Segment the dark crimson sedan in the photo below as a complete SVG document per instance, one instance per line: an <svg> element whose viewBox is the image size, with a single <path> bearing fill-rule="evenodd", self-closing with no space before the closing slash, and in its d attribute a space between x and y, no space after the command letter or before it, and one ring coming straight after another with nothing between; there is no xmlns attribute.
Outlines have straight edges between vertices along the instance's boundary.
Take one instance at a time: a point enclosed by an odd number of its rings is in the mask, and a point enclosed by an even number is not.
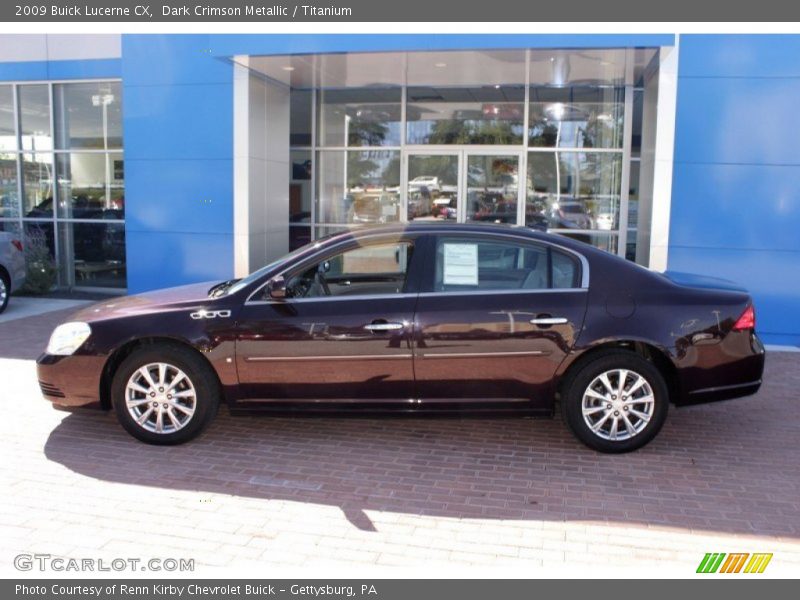
<svg viewBox="0 0 800 600"><path fill-rule="evenodd" d="M43 395L57 405L74 406L96 403L115 411L123 427L142 442L173 445L194 438L211 422L221 402L235 412L307 410L337 414L383 412L551 415L558 403L567 424L579 439L597 451L616 452L635 450L654 438L666 419L669 402L682 406L755 394L761 383L765 354L755 331L755 313L750 295L726 281L679 274L659 274L567 238L516 227L425 223L336 234L303 247L243 279L214 284L198 284L107 301L84 309L54 331L46 352L38 360L38 374Z"/></svg>

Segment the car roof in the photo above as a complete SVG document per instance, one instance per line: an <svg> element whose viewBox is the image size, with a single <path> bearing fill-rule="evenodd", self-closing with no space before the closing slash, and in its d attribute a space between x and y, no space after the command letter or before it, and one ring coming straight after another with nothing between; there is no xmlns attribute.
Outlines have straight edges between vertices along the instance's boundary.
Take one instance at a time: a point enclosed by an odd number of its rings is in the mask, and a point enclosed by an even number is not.
<svg viewBox="0 0 800 600"><path fill-rule="evenodd" d="M434 234L486 234L511 235L522 239L537 240L566 247L576 252L587 255L602 251L582 242L571 239L561 235L539 231L521 225L486 223L459 223L427 221L417 221L403 224L395 224L354 226L347 230L340 233L334 234L327 238L330 241L349 238L357 239L372 236L377 234L396 235L421 233Z"/></svg>

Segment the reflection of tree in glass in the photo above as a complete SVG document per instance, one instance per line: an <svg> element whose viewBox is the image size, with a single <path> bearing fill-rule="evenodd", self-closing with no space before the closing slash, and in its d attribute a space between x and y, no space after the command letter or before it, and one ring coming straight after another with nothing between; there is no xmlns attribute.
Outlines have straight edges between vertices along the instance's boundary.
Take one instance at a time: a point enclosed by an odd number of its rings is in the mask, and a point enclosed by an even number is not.
<svg viewBox="0 0 800 600"><path fill-rule="evenodd" d="M347 187L351 188L359 186L373 185L381 187L399 186L400 161L398 152L375 151L377 152L366 151L368 152L347 152Z"/></svg>
<svg viewBox="0 0 800 600"><path fill-rule="evenodd" d="M521 142L521 123L497 120L453 120L434 121L427 139L427 143L434 144L514 144Z"/></svg>
<svg viewBox="0 0 800 600"><path fill-rule="evenodd" d="M388 126L379 121L353 118L350 123L348 130L348 146L378 146L383 145L389 130Z"/></svg>

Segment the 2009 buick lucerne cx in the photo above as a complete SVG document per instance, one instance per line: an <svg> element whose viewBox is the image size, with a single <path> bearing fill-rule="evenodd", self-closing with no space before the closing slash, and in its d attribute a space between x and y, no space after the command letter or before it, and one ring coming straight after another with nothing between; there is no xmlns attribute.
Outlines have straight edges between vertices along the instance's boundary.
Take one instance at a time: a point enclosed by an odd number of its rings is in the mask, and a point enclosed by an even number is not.
<svg viewBox="0 0 800 600"><path fill-rule="evenodd" d="M571 239L509 226L430 224L382 227L342 233L314 242L240 280L192 285L107 301L84 309L54 331L45 353L37 361L42 394L56 405L73 406L96 403L114 410L123 427L140 441L173 445L194 438L211 422L221 402L234 411L270 410L351 413L392 412L551 415L558 401L565 421L582 443L604 452L629 452L649 442L664 424L670 402L679 406L751 395L760 387L765 355L755 331L755 313L750 295L726 281L689 275L658 274Z"/></svg>

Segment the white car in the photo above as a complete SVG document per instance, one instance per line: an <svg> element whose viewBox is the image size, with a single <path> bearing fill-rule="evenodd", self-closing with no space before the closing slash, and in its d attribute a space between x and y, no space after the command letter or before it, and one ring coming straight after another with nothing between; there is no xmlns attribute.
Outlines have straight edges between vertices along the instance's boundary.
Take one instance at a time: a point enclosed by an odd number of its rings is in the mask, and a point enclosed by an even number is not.
<svg viewBox="0 0 800 600"><path fill-rule="evenodd" d="M24 283L26 273L22 242L11 233L0 231L0 314L5 310L12 292L20 288Z"/></svg>
<svg viewBox="0 0 800 600"><path fill-rule="evenodd" d="M615 229L615 220L616 222L615 214L608 212L602 212L597 215L596 220L596 228L599 230L604 230L609 231Z"/></svg>
<svg viewBox="0 0 800 600"><path fill-rule="evenodd" d="M409 182L409 187L418 189L424 187L428 188L429 192L438 192L440 189L440 185L439 178L435 176L417 176Z"/></svg>

